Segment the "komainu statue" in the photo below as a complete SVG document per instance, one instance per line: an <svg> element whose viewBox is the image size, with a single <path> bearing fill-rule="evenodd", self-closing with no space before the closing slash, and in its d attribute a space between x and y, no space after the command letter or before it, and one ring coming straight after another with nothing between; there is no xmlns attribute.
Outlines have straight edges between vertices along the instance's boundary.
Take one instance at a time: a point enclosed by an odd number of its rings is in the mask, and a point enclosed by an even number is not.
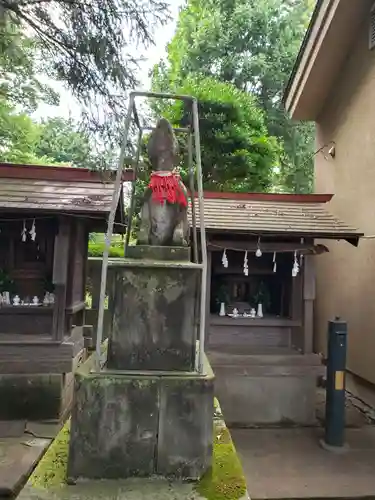
<svg viewBox="0 0 375 500"><path fill-rule="evenodd" d="M168 120L161 118L150 136L148 144L148 154L152 169L151 177L148 187L145 192L137 243L141 245L176 246L188 246L189 228L187 215L188 205L188 195L187 190L179 175L175 170L178 162L178 144L171 125Z"/></svg>

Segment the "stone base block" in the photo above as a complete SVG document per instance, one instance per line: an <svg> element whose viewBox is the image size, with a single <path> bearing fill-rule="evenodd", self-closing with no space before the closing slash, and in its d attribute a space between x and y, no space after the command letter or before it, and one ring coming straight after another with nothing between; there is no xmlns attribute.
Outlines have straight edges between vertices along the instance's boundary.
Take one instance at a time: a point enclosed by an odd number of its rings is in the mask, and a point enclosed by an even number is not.
<svg viewBox="0 0 375 500"><path fill-rule="evenodd" d="M295 360L272 355L254 356L244 356L230 355L217 357L213 354L209 354L215 374L215 394L219 400L228 425L246 427L268 425L310 425L316 423L316 394L317 380L320 369L315 359L309 364L300 362L304 356L298 355L294 356Z"/></svg>
<svg viewBox="0 0 375 500"><path fill-rule="evenodd" d="M166 477L198 479L211 464L212 454L213 398L213 375L207 360L205 364L205 375L184 374L148 373L103 371L99 373L91 373L92 357L78 371L75 376L75 394L71 424L71 433L68 466L68 476L72 481L79 478L100 479L115 479L131 477L145 477L157 474Z"/></svg>
<svg viewBox="0 0 375 500"><path fill-rule="evenodd" d="M9 420L26 419L31 420L54 419L59 419L61 410L61 400L63 389L63 375L59 374L51 375L26 375L9 374L0 376L0 420Z"/></svg>
<svg viewBox="0 0 375 500"><path fill-rule="evenodd" d="M72 372L65 374L4 374L0 375L0 420L63 420L70 411L73 395L74 381ZM73 360L73 370L77 367L82 360L83 354L81 351Z"/></svg>
<svg viewBox="0 0 375 500"><path fill-rule="evenodd" d="M140 245L133 246L128 246L126 258L139 259L155 260L168 261L190 261L190 247L174 247L162 246Z"/></svg>
<svg viewBox="0 0 375 500"><path fill-rule="evenodd" d="M195 362L195 332L197 311L195 307L200 267L190 262L150 261L124 259L123 261L109 264L112 277L112 291L109 301L111 310L112 324L108 352L108 368L120 370L170 370L193 371Z"/></svg>

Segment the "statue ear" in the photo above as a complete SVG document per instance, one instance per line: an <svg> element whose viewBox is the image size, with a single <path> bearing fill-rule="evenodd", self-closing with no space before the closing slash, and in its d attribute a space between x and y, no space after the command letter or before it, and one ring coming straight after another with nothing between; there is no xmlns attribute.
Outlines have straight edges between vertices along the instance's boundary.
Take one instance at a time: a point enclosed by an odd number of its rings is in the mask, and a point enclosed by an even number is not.
<svg viewBox="0 0 375 500"><path fill-rule="evenodd" d="M184 128L187 127L193 127L192 108L192 103L187 101L186 100L183 104L183 113L182 117L180 121L180 126Z"/></svg>

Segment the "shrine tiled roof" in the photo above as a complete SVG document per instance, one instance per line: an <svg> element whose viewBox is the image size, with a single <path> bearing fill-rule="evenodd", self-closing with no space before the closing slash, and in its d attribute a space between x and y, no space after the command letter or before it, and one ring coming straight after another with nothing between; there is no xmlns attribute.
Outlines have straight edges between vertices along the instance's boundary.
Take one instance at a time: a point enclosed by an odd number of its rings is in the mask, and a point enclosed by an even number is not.
<svg viewBox="0 0 375 500"><path fill-rule="evenodd" d="M69 183L61 181L49 181L25 179L3 179L0 179L0 208L15 209L41 210L75 212L109 212L110 208L113 190L113 183L90 182L90 183L79 182Z"/></svg>
<svg viewBox="0 0 375 500"><path fill-rule="evenodd" d="M208 232L225 233L245 233L255 235L289 235L327 239L357 239L364 234L352 227L330 213L325 204L333 197L329 195L299 195L245 194L241 196L234 194L230 198L230 193L205 193L204 198L205 220L205 227ZM196 198L197 227L199 228L199 206ZM191 208L188 216L191 223Z"/></svg>
<svg viewBox="0 0 375 500"><path fill-rule="evenodd" d="M106 177L99 172L93 172L88 170L66 167L54 167L44 166L0 164L0 208L12 210L38 210L58 212L109 214L114 186L114 180L110 176Z"/></svg>

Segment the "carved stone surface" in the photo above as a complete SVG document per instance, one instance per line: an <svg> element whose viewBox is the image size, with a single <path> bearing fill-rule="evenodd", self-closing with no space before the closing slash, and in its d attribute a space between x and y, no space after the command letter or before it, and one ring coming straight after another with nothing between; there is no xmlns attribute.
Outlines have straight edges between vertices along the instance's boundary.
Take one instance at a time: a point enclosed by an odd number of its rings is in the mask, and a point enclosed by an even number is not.
<svg viewBox="0 0 375 500"><path fill-rule="evenodd" d="M213 401L213 378L208 377L204 379L198 377L190 378L181 378L169 377L161 380L160 389L160 416L158 438L158 453L157 472L165 476L189 477L198 478L211 462L212 454Z"/></svg>
<svg viewBox="0 0 375 500"><path fill-rule="evenodd" d="M186 188L180 179L177 180L178 188L184 193L183 197L186 205L179 203L171 203L167 201L161 203L153 199L152 191L149 187L145 192L144 201L141 211L141 218L138 236L138 243L142 245L171 245L188 246L189 240L189 225L187 215L187 201L188 197ZM171 126L167 119L161 118L158 122L150 137L148 145L148 154L152 166L153 172L172 172L177 164L178 156L178 144Z"/></svg>
<svg viewBox="0 0 375 500"><path fill-rule="evenodd" d="M111 479L138 476L150 476L154 471L154 460L157 435L158 414L157 410L158 384L156 379L138 380L133 377L100 376L96 378L89 375L85 376L78 374L76 378L75 395L72 418L70 449L68 467L68 477L100 478Z"/></svg>
<svg viewBox="0 0 375 500"><path fill-rule="evenodd" d="M198 280L200 270L198 266L189 262L158 261L154 262L126 259L120 263L110 263L110 267L115 267L114 297L110 299L113 316L108 356L108 367L112 369L127 370L171 370L188 371L194 369L195 349L196 299Z"/></svg>
<svg viewBox="0 0 375 500"><path fill-rule="evenodd" d="M103 370L99 373L92 373L92 357L77 370L75 377L75 397L73 405L68 466L68 478L108 479L158 475L184 479L199 479L210 466L212 461L214 376L207 359L204 359L204 374L144 374L140 372L119 373Z"/></svg>

